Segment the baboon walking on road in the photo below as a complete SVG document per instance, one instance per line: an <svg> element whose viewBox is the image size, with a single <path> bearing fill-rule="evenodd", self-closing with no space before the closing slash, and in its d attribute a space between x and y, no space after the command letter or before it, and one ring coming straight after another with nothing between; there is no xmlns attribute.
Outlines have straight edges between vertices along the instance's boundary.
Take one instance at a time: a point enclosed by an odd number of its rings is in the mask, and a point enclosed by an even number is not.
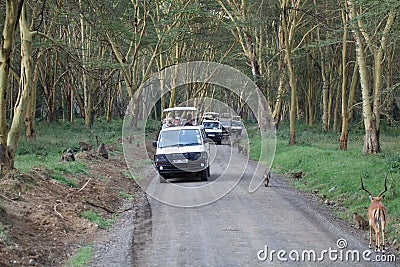
<svg viewBox="0 0 400 267"><path fill-rule="evenodd" d="M270 172L266 172L268 173L264 174L264 186L267 187L268 187L270 178L271 177Z"/></svg>

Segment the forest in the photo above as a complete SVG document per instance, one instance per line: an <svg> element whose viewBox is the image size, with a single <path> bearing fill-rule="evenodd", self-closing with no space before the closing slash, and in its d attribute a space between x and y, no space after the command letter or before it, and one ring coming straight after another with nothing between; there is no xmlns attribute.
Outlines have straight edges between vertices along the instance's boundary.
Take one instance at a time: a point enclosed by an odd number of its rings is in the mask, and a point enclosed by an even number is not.
<svg viewBox="0 0 400 267"><path fill-rule="evenodd" d="M399 63L397 59L399 23L397 19L399 2L395 0L376 1L364 0L324 1L288 0L272 1L228 0L203 1L199 0L181 1L31 1L7 0L0 3L2 30L0 57L0 158L3 174L14 165L15 152L23 128L27 139L35 138L35 120L50 122L61 120L73 122L74 118L83 118L88 129L97 117L103 117L107 120L123 116L129 101L140 86L151 74L171 65L193 61L211 61L229 65L246 74L254 80L267 99L276 124L287 121L290 126L288 143L296 144L296 123L301 122L311 127L319 124L322 132L334 131L340 133L338 148L346 151L349 131L354 124L363 123L364 131L363 154L380 153L380 131L382 123L396 126L400 118L398 103ZM185 93L176 94L176 89L161 98L162 108L196 97L203 96L222 99L226 97L222 90L211 90L210 86L196 84L185 88ZM238 97L232 96L230 105L241 115Z"/></svg>

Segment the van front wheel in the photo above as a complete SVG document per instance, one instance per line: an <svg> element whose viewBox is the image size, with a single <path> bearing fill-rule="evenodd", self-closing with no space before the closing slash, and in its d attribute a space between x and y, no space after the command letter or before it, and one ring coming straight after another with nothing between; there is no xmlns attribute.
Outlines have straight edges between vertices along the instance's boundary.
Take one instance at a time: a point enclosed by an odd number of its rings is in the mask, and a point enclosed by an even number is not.
<svg viewBox="0 0 400 267"><path fill-rule="evenodd" d="M208 172L207 168L205 169L200 173L201 181L207 181L208 179Z"/></svg>
<svg viewBox="0 0 400 267"><path fill-rule="evenodd" d="M160 183L166 183L167 181L165 177L159 174L158 177L159 175L159 179Z"/></svg>

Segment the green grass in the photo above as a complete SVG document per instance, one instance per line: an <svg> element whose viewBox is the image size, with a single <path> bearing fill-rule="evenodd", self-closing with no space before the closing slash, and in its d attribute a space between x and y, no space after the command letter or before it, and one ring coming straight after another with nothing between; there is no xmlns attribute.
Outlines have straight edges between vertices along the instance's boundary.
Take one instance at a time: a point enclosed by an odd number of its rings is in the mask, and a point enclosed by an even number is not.
<svg viewBox="0 0 400 267"><path fill-rule="evenodd" d="M6 230L4 226L0 221L0 243L8 244L10 243L9 234L8 230Z"/></svg>
<svg viewBox="0 0 400 267"><path fill-rule="evenodd" d="M79 187L77 185L77 184L67 177L66 176L59 173L49 173L49 176L53 179L58 181L67 186L75 188Z"/></svg>
<svg viewBox="0 0 400 267"><path fill-rule="evenodd" d="M120 196L129 201L133 199L133 196L130 194L122 191L118 193L120 194Z"/></svg>
<svg viewBox="0 0 400 267"><path fill-rule="evenodd" d="M400 145L398 141L398 132L389 129L381 131L381 141L382 153L375 155L362 155L362 146L363 132L359 129L350 132L348 150L343 152L338 149L338 143L339 133L323 133L318 129L312 129L301 126L297 129L297 145L288 145L288 127L282 126L277 133L277 140L276 151L271 172L283 174L289 177L292 172L303 171L303 179L289 179L292 185L303 191L316 192L320 196L336 203L339 207L334 211L338 217L350 220L352 212L356 212L366 217L366 210L370 203L367 192L361 190L360 177L363 177L364 184L373 194L377 194L384 189L384 178L387 177L388 190L385 194L384 203L388 212L388 220L387 231L390 238L399 240L400 235L390 228L391 224L400 224L400 184L399 180L400 166ZM260 142L259 138L253 135L250 156L255 159L259 153Z"/></svg>
<svg viewBox="0 0 400 267"><path fill-rule="evenodd" d="M91 175L87 172L87 168L85 164L81 162L64 162L59 164L53 165L53 170L48 173L50 177L54 179L59 181L67 186L75 188L79 186L74 182L74 178L78 180L79 180L78 174L82 174L86 176L87 176ZM72 179L68 178L68 176L72 176Z"/></svg>
<svg viewBox="0 0 400 267"><path fill-rule="evenodd" d="M100 228L105 229L112 225L114 223L115 219L108 219L104 218L92 210L87 210L82 213L82 217L86 218L87 219L92 222L96 223Z"/></svg>
<svg viewBox="0 0 400 267"><path fill-rule="evenodd" d="M83 141L92 144L96 150L97 141L118 146L117 139L122 136L122 120L114 120L106 122L100 118L96 120L91 130L86 129L82 119L76 119L74 123L66 122L56 122L49 124L44 122L36 123L36 139L28 141L21 137L17 150L15 167L21 171L26 172L35 166L43 165L51 169L55 169L60 165L65 165L65 163L59 163L60 156L68 147L72 148L75 152L79 152L79 142ZM69 168L75 165L70 163Z"/></svg>
<svg viewBox="0 0 400 267"><path fill-rule="evenodd" d="M90 263L92 256L93 250L93 246L90 244L80 248L78 252L67 262L67 266L74 267L84 267L88 266L88 263Z"/></svg>
<svg viewBox="0 0 400 267"><path fill-rule="evenodd" d="M27 172L37 165L49 170L49 176L54 179L59 181L69 187L77 187L79 178L79 174L89 175L86 164L80 161L60 162L60 156L66 149L70 147L77 153L79 150L79 142L83 141L92 144L96 148L97 141L112 145L116 147L121 146L116 140L122 135L122 120L114 120L107 122L101 119L97 119L91 130L86 129L84 125L84 121L80 119L76 119L74 123L66 122L57 122L50 124L43 122L36 124L36 139L28 141L21 137L17 150L15 165L17 169L23 172Z"/></svg>

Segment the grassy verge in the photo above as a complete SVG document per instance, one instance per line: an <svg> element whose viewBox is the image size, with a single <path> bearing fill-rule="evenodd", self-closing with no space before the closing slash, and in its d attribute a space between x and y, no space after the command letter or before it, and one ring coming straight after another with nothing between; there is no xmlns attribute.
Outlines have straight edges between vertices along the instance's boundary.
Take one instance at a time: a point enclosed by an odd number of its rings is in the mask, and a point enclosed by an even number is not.
<svg viewBox="0 0 400 267"><path fill-rule="evenodd" d="M388 128L381 131L381 139L382 153L375 155L362 155L362 142L363 134L361 129L357 129L350 133L348 151L340 151L338 147L339 133L322 133L319 129L299 128L297 134L297 145L292 146L288 145L288 128L283 125L277 133L277 146L272 169L274 173L284 174L289 180L292 185L303 191L315 193L331 202L335 203L333 210L338 217L346 219L352 222L352 214L356 212L365 216L370 201L366 192L361 190L360 177L362 177L365 185L373 194L377 194L384 189L384 178L387 177L388 190L385 194L384 203L388 211L387 236L392 240L400 240L400 183L399 179L400 165L400 145L396 131ZM259 152L260 140L256 137L252 137L251 157L256 158ZM291 173L303 171L303 179L291 179Z"/></svg>
<svg viewBox="0 0 400 267"><path fill-rule="evenodd" d="M83 217L87 219L92 222L96 223L99 227L103 229L107 229L110 226L115 222L115 218L113 219L108 219L104 218L100 215L95 212L96 211L91 210L87 210L82 213L82 217Z"/></svg>
<svg viewBox="0 0 400 267"><path fill-rule="evenodd" d="M67 262L67 266L72 267L83 267L88 266L87 264L89 263L92 257L93 250L93 246L91 245L87 245L85 246L80 248L78 252Z"/></svg>
<svg viewBox="0 0 400 267"><path fill-rule="evenodd" d="M10 242L10 240L8 230L6 230L6 229L2 223L0 221L0 245L1 243L5 244L9 244Z"/></svg>

